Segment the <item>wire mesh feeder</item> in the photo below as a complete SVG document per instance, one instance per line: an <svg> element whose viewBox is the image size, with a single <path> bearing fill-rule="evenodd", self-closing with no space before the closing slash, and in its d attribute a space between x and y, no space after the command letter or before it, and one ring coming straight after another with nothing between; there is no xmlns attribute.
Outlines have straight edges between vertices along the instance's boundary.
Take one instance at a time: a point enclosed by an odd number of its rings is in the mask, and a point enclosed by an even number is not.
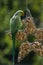
<svg viewBox="0 0 43 65"><path fill-rule="evenodd" d="M33 42L32 47L33 51L37 54L41 56L43 56L43 47L42 43L37 42Z"/></svg>
<svg viewBox="0 0 43 65"><path fill-rule="evenodd" d="M43 42L43 28L36 28L35 34L36 40L40 41L38 42Z"/></svg>
<svg viewBox="0 0 43 65"><path fill-rule="evenodd" d="M34 23L31 17L27 17L26 22L26 29L25 27L24 31L27 35L32 34L35 32L36 28Z"/></svg>
<svg viewBox="0 0 43 65"><path fill-rule="evenodd" d="M27 39L27 37L26 33L21 30L18 30L16 37L17 40L21 42L22 42Z"/></svg>
<svg viewBox="0 0 43 65"><path fill-rule="evenodd" d="M41 43L37 42L29 43L31 42L25 41L27 42L24 42L20 45L18 57L18 62L19 62L25 58L31 51L33 51L37 54L41 56L43 56L43 45Z"/></svg>
<svg viewBox="0 0 43 65"><path fill-rule="evenodd" d="M22 59L23 60L24 57L28 55L28 54L31 50L31 44L27 41L25 42L24 42L20 45L18 57L18 61L19 63Z"/></svg>

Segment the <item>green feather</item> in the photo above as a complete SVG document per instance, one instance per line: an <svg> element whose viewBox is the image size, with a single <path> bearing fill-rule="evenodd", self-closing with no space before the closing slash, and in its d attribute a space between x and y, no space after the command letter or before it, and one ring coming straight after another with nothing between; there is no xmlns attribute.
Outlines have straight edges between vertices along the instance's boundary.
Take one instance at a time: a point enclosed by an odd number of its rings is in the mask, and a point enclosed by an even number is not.
<svg viewBox="0 0 43 65"><path fill-rule="evenodd" d="M23 26L22 25L20 17L16 16L18 17L14 17L16 18L12 19L11 26L10 25L11 29L10 27L12 33L16 33L14 32L19 30L17 29L19 29Z"/></svg>

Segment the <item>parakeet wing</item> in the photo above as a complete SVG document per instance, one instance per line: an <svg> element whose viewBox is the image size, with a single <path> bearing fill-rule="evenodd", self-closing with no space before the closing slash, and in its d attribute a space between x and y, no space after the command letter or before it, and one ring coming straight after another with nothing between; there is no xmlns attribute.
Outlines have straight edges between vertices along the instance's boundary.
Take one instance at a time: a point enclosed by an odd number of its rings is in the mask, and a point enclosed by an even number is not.
<svg viewBox="0 0 43 65"><path fill-rule="evenodd" d="M12 19L10 24L11 24L10 28L11 26L11 32L15 32L16 31L20 28L21 28L21 21L20 17L14 17L16 18Z"/></svg>

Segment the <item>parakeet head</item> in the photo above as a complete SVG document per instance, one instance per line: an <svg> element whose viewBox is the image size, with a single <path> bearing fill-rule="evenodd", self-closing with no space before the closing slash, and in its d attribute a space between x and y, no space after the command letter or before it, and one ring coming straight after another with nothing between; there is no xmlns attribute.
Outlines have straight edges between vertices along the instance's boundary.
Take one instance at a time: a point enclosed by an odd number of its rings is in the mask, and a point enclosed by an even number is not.
<svg viewBox="0 0 43 65"><path fill-rule="evenodd" d="M25 13L21 10L18 10L15 14L15 16L23 16L24 14Z"/></svg>

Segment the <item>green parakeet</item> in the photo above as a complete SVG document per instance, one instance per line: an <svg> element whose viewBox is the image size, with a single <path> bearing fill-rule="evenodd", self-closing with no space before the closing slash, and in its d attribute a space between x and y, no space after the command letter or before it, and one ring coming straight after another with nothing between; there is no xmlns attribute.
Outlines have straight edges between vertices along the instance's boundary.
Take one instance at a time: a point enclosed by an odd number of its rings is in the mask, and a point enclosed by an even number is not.
<svg viewBox="0 0 43 65"><path fill-rule="evenodd" d="M11 33L15 33L18 29L20 29L22 25L20 16L23 15L23 11L22 10L18 10L13 16L10 20L10 27Z"/></svg>
<svg viewBox="0 0 43 65"><path fill-rule="evenodd" d="M14 58L15 50L15 46L16 42L15 44L16 37L15 37L17 32L22 26L20 15L21 17L24 13L22 10L18 10L13 16L10 20L10 30L12 35L13 47L13 65L14 63Z"/></svg>

